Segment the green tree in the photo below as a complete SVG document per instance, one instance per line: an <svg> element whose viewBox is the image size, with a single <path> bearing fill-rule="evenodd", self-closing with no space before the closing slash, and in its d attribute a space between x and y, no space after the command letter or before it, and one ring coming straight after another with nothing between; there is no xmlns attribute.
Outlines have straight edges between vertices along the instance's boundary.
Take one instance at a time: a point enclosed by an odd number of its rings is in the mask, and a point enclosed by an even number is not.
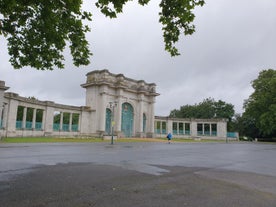
<svg viewBox="0 0 276 207"><path fill-rule="evenodd" d="M211 98L207 98L198 104L192 105L187 105L181 106L179 110L175 109L170 112L170 117L187 118L226 118L230 121L231 119L234 115L234 106L221 100L217 101Z"/></svg>
<svg viewBox="0 0 276 207"><path fill-rule="evenodd" d="M250 117L246 116L246 114L235 114L233 118L228 124L227 126L229 131L232 131L239 132L239 136L242 137L246 136L252 138L257 137L261 137L260 132L256 126L254 120Z"/></svg>
<svg viewBox="0 0 276 207"><path fill-rule="evenodd" d="M65 59L62 53L66 46L66 42L70 43L71 54L72 54L75 66L86 65L89 63L89 57L90 53L88 47L88 43L85 38L85 33L89 31L88 26L83 25L83 20L91 20L91 14L81 10L82 0L51 0L47 1L41 0L0 0L0 14L2 14L0 20L0 35L4 35L8 41L8 49L10 57L10 61L14 68L17 69L27 66L42 70L48 69L52 70L55 65L59 68L64 68L63 60Z"/></svg>
<svg viewBox="0 0 276 207"><path fill-rule="evenodd" d="M216 116L215 107L215 103L214 99L208 98L206 99L205 99L200 103L197 105L196 104L196 109L197 117L194 118L215 118Z"/></svg>
<svg viewBox="0 0 276 207"><path fill-rule="evenodd" d="M220 101L214 102L215 117L222 118L227 118L230 122L232 118L233 117L235 112L234 109L234 105L227 103L223 101L219 100Z"/></svg>
<svg viewBox="0 0 276 207"><path fill-rule="evenodd" d="M272 69L267 69L269 70L264 70L260 72L258 78L252 82L252 86L255 91L251 95L248 100L246 100L244 105L245 111L244 116L251 120L252 124L255 125L260 132L260 135L264 137L276 137L276 71ZM256 133L255 136L259 136Z"/></svg>
<svg viewBox="0 0 276 207"><path fill-rule="evenodd" d="M89 65L89 58L92 54L89 50L89 44L84 35L91 29L86 25L84 25L84 21L92 21L92 13L81 10L82 0L21 0L0 0L0 35L4 35L7 39L8 43L8 49L11 63L15 69L19 69L25 66L30 66L39 70L53 70L55 65L58 68L64 68L64 59L63 52L68 42L73 60L75 66L85 65ZM204 6L204 0L161 0L159 5L161 8L159 20L162 26L165 48L172 56L179 55L178 51L174 44L179 40L180 34L191 35L195 30L195 26L192 24L195 16L192 10L197 6ZM122 12L124 4L131 0L98 0L95 4L107 17L116 18L117 14ZM151 0L137 0L140 5L145 5Z"/></svg>

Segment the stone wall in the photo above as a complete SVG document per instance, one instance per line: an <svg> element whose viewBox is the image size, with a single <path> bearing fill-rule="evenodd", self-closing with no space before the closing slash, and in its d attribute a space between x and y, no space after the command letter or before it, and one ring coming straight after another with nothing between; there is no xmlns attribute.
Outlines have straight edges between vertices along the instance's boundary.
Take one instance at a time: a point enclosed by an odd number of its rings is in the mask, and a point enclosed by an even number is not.
<svg viewBox="0 0 276 207"><path fill-rule="evenodd" d="M69 136L80 136L83 134L88 134L89 132L85 126L89 126L91 121L90 117L92 112L89 107L80 107L67 105L57 104L51 101L40 101L33 98L28 98L22 97L15 93L4 93L4 101L5 105L3 109L4 113L2 120L2 136L9 137L44 136L60 136L64 137ZM72 119L73 115L78 116L78 123L73 126ZM59 127L55 128L54 116L59 114L59 123L55 124ZM19 121L18 117L18 111L21 107L23 115ZM63 117L66 113L69 119L68 123L64 123ZM40 111L41 120L37 121L38 111ZM28 118L30 111L32 115Z"/></svg>
<svg viewBox="0 0 276 207"><path fill-rule="evenodd" d="M165 138L168 133L172 133L174 138L192 138L197 139L195 138L214 139L226 139L227 133L227 119L197 119L189 118L185 119L177 118L164 117L156 116L155 119L155 137L161 137Z"/></svg>
<svg viewBox="0 0 276 207"><path fill-rule="evenodd" d="M127 78L122 74L113 74L106 70L96 70L87 74L87 82L81 86L86 89L86 105L95 110L96 128L98 134L106 134L106 110L112 108L112 113L114 109L114 129L116 136L121 137L129 136L132 137L152 137L154 133L154 111L155 97L159 95L156 91L156 85L153 83L147 83L143 80L136 80ZM125 135L127 134L123 129L122 112L125 110L121 107L125 104L129 104L133 109L131 121L132 121L133 126L131 134ZM144 115L147 119L146 126L143 126L143 119ZM113 103L116 107L111 107Z"/></svg>
<svg viewBox="0 0 276 207"><path fill-rule="evenodd" d="M136 80L125 77L123 74L113 74L106 70L97 70L88 73L86 83L81 85L86 91L86 106L75 106L59 104L49 101L41 101L31 97L31 98L22 97L15 93L4 92L10 88L6 86L4 81L0 81L0 137L31 137L35 136L39 137L48 136L71 137L103 137L110 134L110 127L115 137L166 137L167 132L172 132L174 137L210 138L225 139L227 134L226 127L228 122L223 119L182 119L154 116L155 97L159 95L156 91L156 85L153 83L147 83L143 80ZM108 116L110 112L112 116Z"/></svg>

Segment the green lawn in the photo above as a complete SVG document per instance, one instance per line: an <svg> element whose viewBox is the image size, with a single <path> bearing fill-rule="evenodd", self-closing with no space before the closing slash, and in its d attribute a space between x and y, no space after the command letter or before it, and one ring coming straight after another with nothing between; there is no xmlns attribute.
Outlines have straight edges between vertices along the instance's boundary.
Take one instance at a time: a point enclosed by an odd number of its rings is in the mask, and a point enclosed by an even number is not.
<svg viewBox="0 0 276 207"><path fill-rule="evenodd" d="M93 142L93 143L104 142L108 143L111 140L104 140L101 138L67 138L47 137L16 137L12 138L1 138L0 143L50 143L71 142L76 142L80 143ZM114 142L167 142L167 138L120 138L118 139L114 139ZM171 140L173 141L171 142L225 142L225 140L198 140L183 138L176 138Z"/></svg>
<svg viewBox="0 0 276 207"><path fill-rule="evenodd" d="M104 140L101 138L67 138L47 137L14 137L12 138L2 138L0 142L1 143L51 143L70 142L76 142L80 143L85 142L83 143L90 142L111 142L111 140ZM114 139L114 142L152 142L165 141L165 139L157 139L131 138L121 138L117 139Z"/></svg>
<svg viewBox="0 0 276 207"><path fill-rule="evenodd" d="M1 143L50 143L67 142L104 142L107 140L103 140L100 138L63 138L45 137L18 137L14 138L2 138L0 142Z"/></svg>

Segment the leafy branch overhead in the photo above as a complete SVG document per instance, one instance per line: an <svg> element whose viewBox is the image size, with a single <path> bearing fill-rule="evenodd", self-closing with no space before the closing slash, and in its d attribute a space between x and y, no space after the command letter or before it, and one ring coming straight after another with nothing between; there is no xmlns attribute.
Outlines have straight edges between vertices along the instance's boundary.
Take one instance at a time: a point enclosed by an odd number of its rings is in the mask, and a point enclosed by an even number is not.
<svg viewBox="0 0 276 207"><path fill-rule="evenodd" d="M177 49L174 45L179 39L180 34L184 32L184 35L190 35L194 33L196 27L192 23L195 17L192 11L196 6L204 6L204 0L162 0L160 4L161 12L159 13L160 17L159 21L161 22L163 26L162 31L163 29L163 34L165 45L165 49L173 56L180 55Z"/></svg>
<svg viewBox="0 0 276 207"><path fill-rule="evenodd" d="M30 66L39 70L51 70L55 67L64 68L64 60L63 51L68 43L75 66L86 65L90 63L89 58L92 54L89 50L89 44L84 35L91 30L83 21L92 21L92 13L81 10L82 0L0 0L0 35L5 36L8 41L8 49L11 63L16 70L26 66ZM203 6L205 0L161 0L160 5L161 11L159 12L160 18L159 20L162 25L163 34L165 45L165 49L173 56L180 54L174 44L179 40L179 34L190 35L196 30L192 23L194 19L193 9L197 6ZM107 17L116 18L117 14L123 12L123 7L129 0L98 0L95 4ZM151 0L137 0L140 5L145 5Z"/></svg>
<svg viewBox="0 0 276 207"><path fill-rule="evenodd" d="M55 66L61 68L65 67L63 63L64 57L62 53L68 40L73 59L76 66L89 64L89 57L91 54L88 48L88 44L84 34L90 30L88 26L84 26L82 22L84 20L91 20L91 14L87 12L82 12L81 9L82 0L76 0L72 1L68 0L50 0L46 1L42 0L1 0L0 7L3 17L0 21L0 34L8 38L8 49L11 63L16 70L25 66L30 66L40 70L51 69Z"/></svg>

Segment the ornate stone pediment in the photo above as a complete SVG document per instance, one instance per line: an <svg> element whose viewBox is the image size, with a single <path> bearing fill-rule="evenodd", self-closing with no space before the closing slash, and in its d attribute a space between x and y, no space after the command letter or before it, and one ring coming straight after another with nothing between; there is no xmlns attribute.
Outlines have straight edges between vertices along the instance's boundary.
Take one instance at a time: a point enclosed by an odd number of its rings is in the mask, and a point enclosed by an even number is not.
<svg viewBox="0 0 276 207"><path fill-rule="evenodd" d="M87 74L87 79L86 83L81 85L82 87L86 88L90 86L101 85L107 85L112 88L122 88L129 91L136 93L144 93L150 95L157 96L160 94L156 93L156 84L152 83L147 83L143 80L138 80L138 81L133 79L127 78L122 74L113 74L111 73L106 69L102 70L98 70L92 71Z"/></svg>

